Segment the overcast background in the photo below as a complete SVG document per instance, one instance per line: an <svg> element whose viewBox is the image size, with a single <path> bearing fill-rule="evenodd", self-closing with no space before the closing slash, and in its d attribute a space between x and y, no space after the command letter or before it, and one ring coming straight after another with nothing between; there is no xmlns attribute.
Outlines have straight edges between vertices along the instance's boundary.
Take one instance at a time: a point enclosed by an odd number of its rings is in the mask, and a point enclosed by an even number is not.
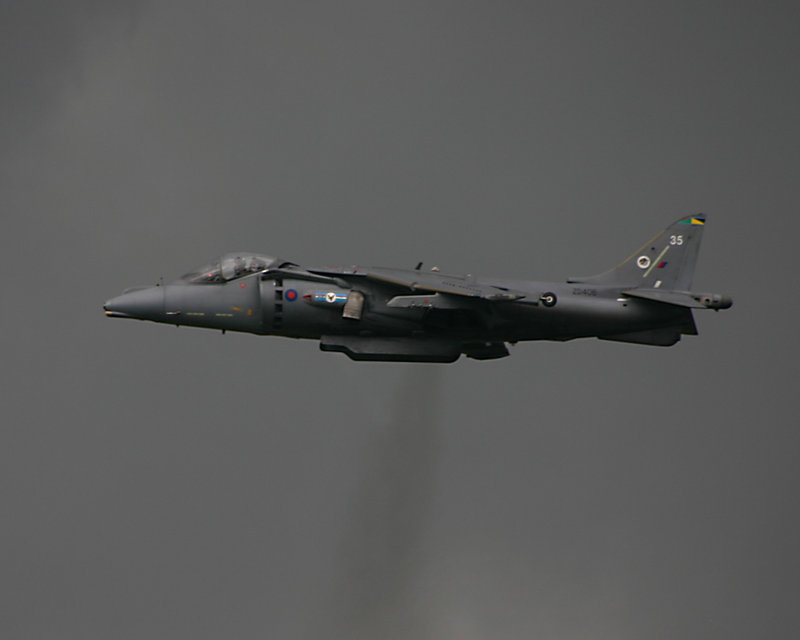
<svg viewBox="0 0 800 640"><path fill-rule="evenodd" d="M0 635L4 638L338 638L789 639L800 635L800 552L798 548L798 301L797 260L800 148L797 2L762 2L97 2L0 3L0 247L5 268L0 318L2 403L0 409ZM668 349L596 341L519 344L506 360L435 365L364 364L319 351L315 343L106 319L101 304L127 287L175 277L230 250L261 251L302 263L412 266L419 262L474 274L557 280L606 270L679 216L702 211L709 216L694 289L731 293L736 303L727 313L696 313L700 334Z"/></svg>

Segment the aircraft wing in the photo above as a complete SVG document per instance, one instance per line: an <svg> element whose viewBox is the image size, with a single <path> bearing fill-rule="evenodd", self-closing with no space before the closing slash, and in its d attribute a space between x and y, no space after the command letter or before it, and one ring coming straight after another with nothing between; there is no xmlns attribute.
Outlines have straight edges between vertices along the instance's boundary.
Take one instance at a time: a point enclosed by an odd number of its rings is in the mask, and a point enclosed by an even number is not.
<svg viewBox="0 0 800 640"><path fill-rule="evenodd" d="M437 272L382 268L354 269L335 268L322 270L316 269L309 270L316 274L347 279L351 277L361 277L374 281L383 282L414 293L421 292L429 292L435 296L414 295L410 296L398 296L394 298L414 298L415 300L407 300L410 304L397 304L389 306L430 306L416 304L416 299L437 298L437 304L429 305L439 308L455 308L457 304L443 302L447 296L457 296L496 302L516 302L526 304L537 305L539 301L537 296L525 291L511 289L506 287L477 282L472 276L441 274Z"/></svg>

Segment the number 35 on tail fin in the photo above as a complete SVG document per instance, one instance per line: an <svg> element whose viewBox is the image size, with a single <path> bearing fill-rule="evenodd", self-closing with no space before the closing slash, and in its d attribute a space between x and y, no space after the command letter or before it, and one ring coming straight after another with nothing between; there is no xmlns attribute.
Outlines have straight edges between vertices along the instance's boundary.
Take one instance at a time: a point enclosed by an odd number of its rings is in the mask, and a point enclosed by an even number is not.
<svg viewBox="0 0 800 640"><path fill-rule="evenodd" d="M679 219L643 245L620 264L606 272L586 278L571 278L570 282L610 285L618 285L625 288L624 293L631 296L691 308L725 309L732 306L731 297L722 294L698 293L690 291L706 220L706 215L698 214Z"/></svg>

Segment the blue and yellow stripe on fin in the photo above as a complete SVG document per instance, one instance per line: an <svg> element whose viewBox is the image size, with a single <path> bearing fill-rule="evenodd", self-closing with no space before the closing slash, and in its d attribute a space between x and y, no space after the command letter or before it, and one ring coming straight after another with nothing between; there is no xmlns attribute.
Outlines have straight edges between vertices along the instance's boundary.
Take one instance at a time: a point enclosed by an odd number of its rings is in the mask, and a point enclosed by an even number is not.
<svg viewBox="0 0 800 640"><path fill-rule="evenodd" d="M680 224L705 225L705 216L701 215L697 216L692 216L684 219L680 221Z"/></svg>

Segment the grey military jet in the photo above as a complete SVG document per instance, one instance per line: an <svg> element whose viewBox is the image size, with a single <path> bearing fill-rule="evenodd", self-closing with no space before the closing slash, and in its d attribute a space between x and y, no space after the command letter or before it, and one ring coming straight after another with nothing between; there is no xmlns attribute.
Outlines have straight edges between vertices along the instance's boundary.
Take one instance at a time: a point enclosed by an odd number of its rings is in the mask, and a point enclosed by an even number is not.
<svg viewBox="0 0 800 640"><path fill-rule="evenodd" d="M481 361L509 356L506 343L535 340L563 341L585 337L648 345L671 346L684 335L697 335L692 309L728 309L733 303L728 295L691 292L691 283L706 219L703 214L681 218L612 269L595 276L570 279L555 283L452 275L433 270L409 269L346 267L304 267L286 260L253 253L232 253L165 286L135 287L104 303L106 316L232 331L320 340L321 350L342 352L354 360L452 363L462 354Z"/></svg>

